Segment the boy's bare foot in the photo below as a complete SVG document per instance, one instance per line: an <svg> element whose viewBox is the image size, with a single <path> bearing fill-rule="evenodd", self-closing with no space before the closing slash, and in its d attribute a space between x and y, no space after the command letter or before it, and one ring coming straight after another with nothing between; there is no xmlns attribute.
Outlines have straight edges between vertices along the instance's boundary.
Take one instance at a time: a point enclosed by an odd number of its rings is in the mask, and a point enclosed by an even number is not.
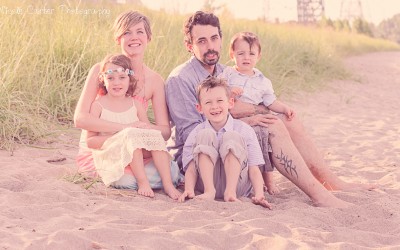
<svg viewBox="0 0 400 250"><path fill-rule="evenodd" d="M187 199L185 198L192 199L195 197L195 192L193 190L189 191L185 190L180 196L178 199L179 202L183 202Z"/></svg>
<svg viewBox="0 0 400 250"><path fill-rule="evenodd" d="M232 202L241 201L237 198L236 193L236 192L225 192L224 195L224 201L227 202Z"/></svg>
<svg viewBox="0 0 400 250"><path fill-rule="evenodd" d="M164 191L170 198L174 200L178 200L178 199L182 194L181 192L174 187L172 183L170 184L172 185L165 185L164 187Z"/></svg>
<svg viewBox="0 0 400 250"><path fill-rule="evenodd" d="M209 192L204 192L204 193L195 197L196 199L207 200L214 200L215 198L215 196L216 192L214 191L207 191Z"/></svg>
<svg viewBox="0 0 400 250"><path fill-rule="evenodd" d="M138 184L139 188L138 189L138 194L146 197L150 197L152 198L154 197L154 193L152 189L148 183L146 184Z"/></svg>

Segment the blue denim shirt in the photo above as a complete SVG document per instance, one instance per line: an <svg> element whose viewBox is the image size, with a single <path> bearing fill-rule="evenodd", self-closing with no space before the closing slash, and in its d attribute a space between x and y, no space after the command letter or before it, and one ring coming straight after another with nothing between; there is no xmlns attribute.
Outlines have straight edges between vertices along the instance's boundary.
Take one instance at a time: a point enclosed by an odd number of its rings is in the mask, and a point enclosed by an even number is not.
<svg viewBox="0 0 400 250"><path fill-rule="evenodd" d="M173 129L172 130L172 136L168 144L168 150L174 155L174 159L182 170L182 152L184 144L190 132L199 124L205 121L205 117L196 110L197 99L196 94L197 86L210 75L199 60L192 56L188 61L175 68L170 74L166 81L166 85L165 89L166 95L166 100ZM216 63L215 67L214 76L221 74L225 66Z"/></svg>

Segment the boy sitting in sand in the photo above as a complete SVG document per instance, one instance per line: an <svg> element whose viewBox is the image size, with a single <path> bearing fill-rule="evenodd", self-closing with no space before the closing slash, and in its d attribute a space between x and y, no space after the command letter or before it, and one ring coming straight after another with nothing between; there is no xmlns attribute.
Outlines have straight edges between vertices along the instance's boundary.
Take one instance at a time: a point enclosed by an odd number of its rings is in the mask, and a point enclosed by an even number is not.
<svg viewBox="0 0 400 250"><path fill-rule="evenodd" d="M253 203L267 208L271 208L264 195L263 186L263 179L258 166L265 164L261 150L255 132L250 126L243 122L234 118L229 114L228 110L233 107L234 101L230 96L230 91L225 79L221 79L214 77L210 77L202 82L199 86L197 92L198 103L196 106L197 110L205 116L207 120L196 127L189 135L185 143L183 150L183 167L185 171L185 190L178 201L183 201L187 198L195 198L195 190L204 193L196 197L203 199L214 200L215 198L230 202L238 201L238 197L245 196L249 196L254 190L254 195L252 198Z"/></svg>

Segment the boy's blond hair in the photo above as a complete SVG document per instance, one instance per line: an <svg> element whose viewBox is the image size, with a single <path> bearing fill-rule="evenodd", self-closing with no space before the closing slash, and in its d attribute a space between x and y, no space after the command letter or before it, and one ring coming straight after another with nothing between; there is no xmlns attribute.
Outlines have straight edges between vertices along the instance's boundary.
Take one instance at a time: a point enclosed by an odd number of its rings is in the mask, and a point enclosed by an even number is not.
<svg viewBox="0 0 400 250"><path fill-rule="evenodd" d="M226 79L222 78L219 78L212 76L208 78L201 82L197 88L197 99L199 104L200 104L201 90L205 89L207 91L210 89L217 87L221 87L225 89L228 99L230 98L231 92Z"/></svg>

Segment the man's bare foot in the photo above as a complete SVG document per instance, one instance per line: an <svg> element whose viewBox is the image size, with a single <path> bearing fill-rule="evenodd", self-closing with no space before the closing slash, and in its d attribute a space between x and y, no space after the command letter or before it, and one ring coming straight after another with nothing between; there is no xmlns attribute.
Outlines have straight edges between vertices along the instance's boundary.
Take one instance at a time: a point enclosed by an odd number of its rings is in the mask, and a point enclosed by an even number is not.
<svg viewBox="0 0 400 250"><path fill-rule="evenodd" d="M148 183L146 184L138 184L139 188L138 189L138 194L146 197L150 197L152 198L154 197L154 193L152 189Z"/></svg>
<svg viewBox="0 0 400 250"><path fill-rule="evenodd" d="M204 193L194 197L196 198L194 199L207 200L215 200L215 196L216 192L214 191L207 191L209 192L204 192Z"/></svg>
<svg viewBox="0 0 400 250"><path fill-rule="evenodd" d="M332 191L346 191L365 190L372 190L378 188L378 185L369 183L364 184L362 183L353 183L342 181L339 182L341 183L335 183L337 184L326 182L322 182L322 184L327 190Z"/></svg>
<svg viewBox="0 0 400 250"><path fill-rule="evenodd" d="M173 186L171 182L171 185L165 185L164 187L164 191L171 199L176 200L183 194Z"/></svg>
<svg viewBox="0 0 400 250"><path fill-rule="evenodd" d="M225 190L224 197L224 201L227 202L232 202L241 201L237 198L236 193L237 192L226 192Z"/></svg>
<svg viewBox="0 0 400 250"><path fill-rule="evenodd" d="M328 195L324 198L320 199L317 201L314 200L313 202L315 206L321 207L325 207L342 208L347 208L353 205L355 205L354 204L344 201L338 198L331 194L332 195Z"/></svg>

